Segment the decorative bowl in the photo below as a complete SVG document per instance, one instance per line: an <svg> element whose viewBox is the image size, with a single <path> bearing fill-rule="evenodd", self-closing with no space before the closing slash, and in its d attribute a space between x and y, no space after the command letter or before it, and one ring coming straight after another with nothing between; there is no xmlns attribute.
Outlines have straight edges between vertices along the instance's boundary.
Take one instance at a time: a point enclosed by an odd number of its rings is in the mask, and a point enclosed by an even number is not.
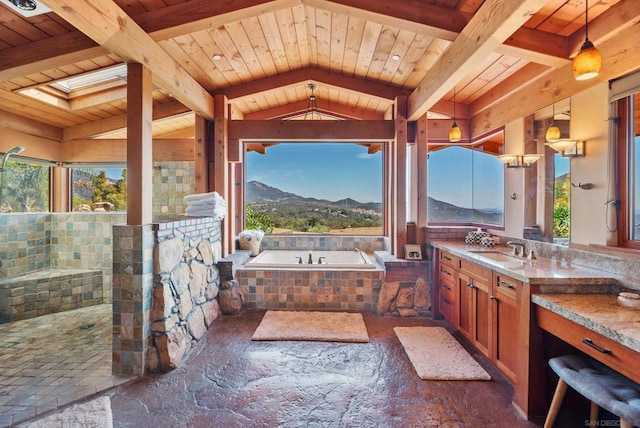
<svg viewBox="0 0 640 428"><path fill-rule="evenodd" d="M640 294L629 292L620 292L618 296L618 304L623 307L633 309L640 309Z"/></svg>

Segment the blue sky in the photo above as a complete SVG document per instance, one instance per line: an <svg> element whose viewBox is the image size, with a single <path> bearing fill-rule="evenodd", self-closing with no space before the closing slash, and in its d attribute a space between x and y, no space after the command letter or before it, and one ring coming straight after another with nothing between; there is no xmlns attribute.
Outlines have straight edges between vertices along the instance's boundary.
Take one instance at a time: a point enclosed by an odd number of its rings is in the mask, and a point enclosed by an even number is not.
<svg viewBox="0 0 640 428"><path fill-rule="evenodd" d="M349 197L359 202L382 202L382 151L369 156L366 147L348 143L281 143L267 148L265 156L251 151L246 155L246 181L258 181L286 192L294 193L303 196L334 201Z"/></svg>

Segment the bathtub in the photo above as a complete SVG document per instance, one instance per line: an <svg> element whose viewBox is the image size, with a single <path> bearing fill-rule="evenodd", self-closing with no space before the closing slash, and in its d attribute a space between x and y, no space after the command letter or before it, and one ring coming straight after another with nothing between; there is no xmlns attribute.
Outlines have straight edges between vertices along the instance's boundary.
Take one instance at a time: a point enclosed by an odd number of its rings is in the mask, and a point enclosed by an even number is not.
<svg viewBox="0 0 640 428"><path fill-rule="evenodd" d="M245 268L275 269L282 268L301 269L305 270L314 269L376 269L376 266L365 253L358 251L317 251L295 250L266 250L245 264ZM308 263L310 253L312 260L312 264ZM323 262L318 263L319 259Z"/></svg>

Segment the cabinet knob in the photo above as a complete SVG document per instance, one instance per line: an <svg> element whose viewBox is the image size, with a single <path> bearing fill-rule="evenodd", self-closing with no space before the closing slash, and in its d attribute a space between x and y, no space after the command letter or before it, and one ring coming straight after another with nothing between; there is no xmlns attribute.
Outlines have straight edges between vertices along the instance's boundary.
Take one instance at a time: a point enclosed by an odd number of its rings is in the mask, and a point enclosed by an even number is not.
<svg viewBox="0 0 640 428"><path fill-rule="evenodd" d="M497 300L497 297L492 295L490 296L490 300L494 301Z"/></svg>
<svg viewBox="0 0 640 428"><path fill-rule="evenodd" d="M470 283L469 283L465 284L468 285L466 286L472 289L476 287L472 284Z"/></svg>

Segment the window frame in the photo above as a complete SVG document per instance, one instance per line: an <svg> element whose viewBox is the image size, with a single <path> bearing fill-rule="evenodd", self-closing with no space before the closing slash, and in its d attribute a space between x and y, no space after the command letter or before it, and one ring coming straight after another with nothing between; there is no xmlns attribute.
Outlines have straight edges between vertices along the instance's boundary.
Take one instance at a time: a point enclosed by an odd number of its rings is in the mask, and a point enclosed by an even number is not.
<svg viewBox="0 0 640 428"><path fill-rule="evenodd" d="M632 161L629 157L631 150L630 146L634 143L634 138L630 121L634 118L631 109L634 104L631 101L632 94L616 101L617 119L617 139L616 143L618 176L617 177L618 183L617 187L618 193L618 246L636 250L640 250L640 240L635 241L631 239L630 226L631 228L633 223L630 218L631 212L629 192L633 189L629 182L630 178L631 166ZM636 93L635 97L640 98L640 94Z"/></svg>

